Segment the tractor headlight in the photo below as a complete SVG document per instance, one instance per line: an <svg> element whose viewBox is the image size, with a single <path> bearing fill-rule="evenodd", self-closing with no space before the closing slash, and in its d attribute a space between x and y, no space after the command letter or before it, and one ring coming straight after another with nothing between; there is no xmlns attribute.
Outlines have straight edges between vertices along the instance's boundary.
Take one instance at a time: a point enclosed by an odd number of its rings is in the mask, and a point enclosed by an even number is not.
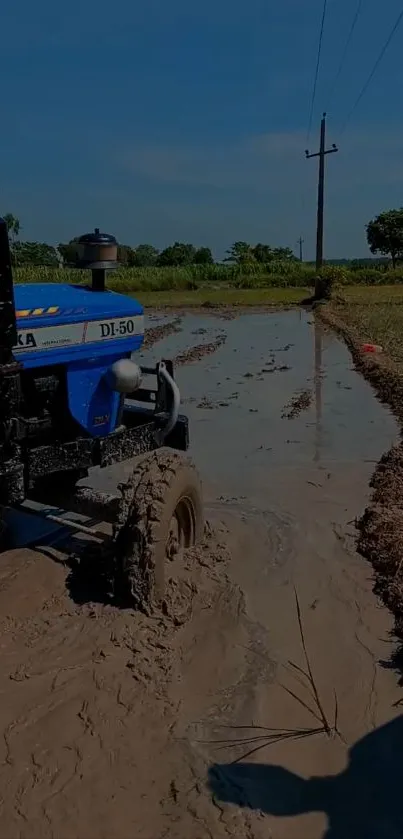
<svg viewBox="0 0 403 839"><path fill-rule="evenodd" d="M114 363L108 371L106 375L108 383L112 390L125 394L130 394L137 390L141 385L142 379L142 375L140 367L130 359L120 359Z"/></svg>

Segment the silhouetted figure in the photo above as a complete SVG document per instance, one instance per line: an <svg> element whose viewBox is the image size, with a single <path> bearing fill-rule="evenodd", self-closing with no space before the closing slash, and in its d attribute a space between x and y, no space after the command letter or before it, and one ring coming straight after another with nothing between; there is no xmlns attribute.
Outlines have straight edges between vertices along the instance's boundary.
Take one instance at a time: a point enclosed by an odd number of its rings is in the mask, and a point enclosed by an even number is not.
<svg viewBox="0 0 403 839"><path fill-rule="evenodd" d="M324 839L403 839L403 715L376 729L355 744L349 751L349 763L345 771L338 775L306 780L279 766L254 763L242 763L213 766L209 771L209 786L218 800L261 811L276 816L294 816L311 812L324 812L328 819L328 829Z"/></svg>

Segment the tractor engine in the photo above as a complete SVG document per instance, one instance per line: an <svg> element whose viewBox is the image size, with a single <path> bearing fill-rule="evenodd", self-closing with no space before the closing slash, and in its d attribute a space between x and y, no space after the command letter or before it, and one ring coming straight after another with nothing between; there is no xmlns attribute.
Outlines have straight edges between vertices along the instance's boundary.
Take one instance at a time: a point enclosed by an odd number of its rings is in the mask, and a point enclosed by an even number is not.
<svg viewBox="0 0 403 839"><path fill-rule="evenodd" d="M62 442L73 438L77 433L77 425L72 419L69 413L65 372L62 367L55 366L37 370L21 371L19 378L19 386L15 402L15 438L18 442L27 441L38 444L44 439Z"/></svg>

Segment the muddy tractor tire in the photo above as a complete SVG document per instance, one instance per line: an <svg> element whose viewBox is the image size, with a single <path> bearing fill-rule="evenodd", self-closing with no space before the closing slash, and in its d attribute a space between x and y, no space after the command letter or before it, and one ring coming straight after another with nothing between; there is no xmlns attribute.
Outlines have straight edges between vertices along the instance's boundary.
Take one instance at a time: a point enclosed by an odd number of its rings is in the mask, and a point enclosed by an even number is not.
<svg viewBox="0 0 403 839"><path fill-rule="evenodd" d="M180 557L184 550L197 544L203 537L204 523L201 482L195 467L187 457L173 452L159 451L142 459L127 482L118 487L123 495L117 524L114 529L115 590L120 600L137 609L149 611L150 607L157 606L164 601L166 568L167 564Z"/></svg>

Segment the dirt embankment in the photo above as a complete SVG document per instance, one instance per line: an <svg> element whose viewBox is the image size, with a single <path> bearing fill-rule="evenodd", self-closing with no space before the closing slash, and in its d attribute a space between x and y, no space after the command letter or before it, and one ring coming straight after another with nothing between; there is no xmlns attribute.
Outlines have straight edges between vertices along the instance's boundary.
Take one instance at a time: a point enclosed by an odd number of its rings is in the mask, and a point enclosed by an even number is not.
<svg viewBox="0 0 403 839"><path fill-rule="evenodd" d="M370 485L373 490L370 504L357 524L360 532L358 545L359 551L372 562L377 576L376 590L395 615L396 621L395 628L399 637L403 639L403 448L399 444L383 456L376 469Z"/></svg>
<svg viewBox="0 0 403 839"><path fill-rule="evenodd" d="M366 336L360 336L358 332L344 323L340 314L329 305L319 306L316 310L316 314L335 331L342 336L350 350L357 370L369 381L374 388L379 399L383 403L389 405L399 422L403 423L403 376L392 360L380 353L364 353L361 349L362 343L366 340Z"/></svg>
<svg viewBox="0 0 403 839"><path fill-rule="evenodd" d="M359 532L358 551L372 563L376 577L375 590L394 614L396 635L403 640L403 444L399 443L383 456L378 464L370 485L373 490L370 502L363 515L356 523ZM403 424L403 377L394 362L382 355L365 353L360 348L365 337L344 323L340 314L330 305L317 307L316 314L345 340L351 352L356 369L371 383L379 400L388 405L396 416L399 422Z"/></svg>

